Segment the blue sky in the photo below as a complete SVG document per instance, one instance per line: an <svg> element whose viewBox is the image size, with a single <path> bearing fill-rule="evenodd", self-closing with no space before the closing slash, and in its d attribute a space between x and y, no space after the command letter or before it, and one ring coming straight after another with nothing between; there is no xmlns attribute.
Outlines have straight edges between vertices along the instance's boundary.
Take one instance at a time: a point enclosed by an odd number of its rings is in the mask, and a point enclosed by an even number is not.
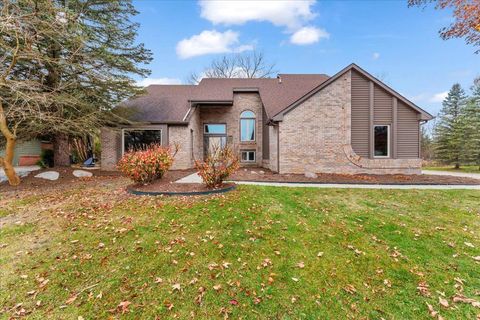
<svg viewBox="0 0 480 320"><path fill-rule="evenodd" d="M173 83L184 82L192 71L200 72L214 58L233 51L247 51L253 48L264 53L267 59L276 64L276 69L281 73L324 73L333 75L351 62L356 63L431 113L436 114L440 108L442 98L454 82L458 82L466 89L470 88L474 78L480 75L480 55L474 54L474 48L465 44L463 38L445 41L439 38L438 30L452 21L451 12L407 7L406 1L271 1L266 3L258 1L241 2L203 1L168 1L138 0L133 2L140 14L134 19L141 24L138 39L153 51L154 59L150 66L152 73L147 83Z"/></svg>

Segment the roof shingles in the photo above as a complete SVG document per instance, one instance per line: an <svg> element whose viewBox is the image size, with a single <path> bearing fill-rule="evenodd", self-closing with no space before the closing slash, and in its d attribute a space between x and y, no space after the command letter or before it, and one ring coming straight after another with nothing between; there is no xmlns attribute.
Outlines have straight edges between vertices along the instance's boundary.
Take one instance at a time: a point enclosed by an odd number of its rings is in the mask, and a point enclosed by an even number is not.
<svg viewBox="0 0 480 320"><path fill-rule="evenodd" d="M328 76L321 74L279 74L281 80L274 78L250 79L240 79L236 78L226 79L212 78L202 79L198 85L151 85L146 88L146 94L125 102L121 105L132 110L131 121L156 123L182 122L191 105L191 101L232 101L234 89L258 89L268 117L271 118L310 91L328 79Z"/></svg>

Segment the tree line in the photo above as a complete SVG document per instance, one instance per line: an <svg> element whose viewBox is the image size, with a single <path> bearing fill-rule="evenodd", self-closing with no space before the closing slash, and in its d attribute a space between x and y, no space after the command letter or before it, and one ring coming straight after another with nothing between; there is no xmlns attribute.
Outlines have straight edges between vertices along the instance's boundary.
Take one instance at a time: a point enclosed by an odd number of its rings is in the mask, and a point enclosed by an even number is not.
<svg viewBox="0 0 480 320"><path fill-rule="evenodd" d="M422 145L424 153L424 157L431 157L443 164L452 165L458 169L462 165L478 165L480 171L480 76L474 80L474 83L471 88L471 94L467 95L464 89L458 83L453 85L444 100L440 111L433 127L433 134L431 138L423 130L422 134L423 138Z"/></svg>

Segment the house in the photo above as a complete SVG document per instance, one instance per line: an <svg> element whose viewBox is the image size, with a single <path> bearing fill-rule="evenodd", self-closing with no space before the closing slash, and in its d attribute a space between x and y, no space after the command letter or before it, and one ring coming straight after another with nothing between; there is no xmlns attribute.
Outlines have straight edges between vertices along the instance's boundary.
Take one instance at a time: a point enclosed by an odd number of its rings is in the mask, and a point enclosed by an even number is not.
<svg viewBox="0 0 480 320"><path fill-rule="evenodd" d="M202 159L213 145L230 145L238 152L243 166L260 166L281 173L369 173L376 174L395 173L412 174L419 173L421 168L420 145L420 125L434 117L355 64L351 64L331 77L323 74L280 74L277 78L257 79L204 79L197 85L150 85L145 95L128 101L123 105L130 113L135 125L103 128L101 133L102 147L101 163L104 169L113 170L122 153L140 144L159 143L166 145L177 143L181 147L175 158L174 169L193 168L195 159Z"/></svg>

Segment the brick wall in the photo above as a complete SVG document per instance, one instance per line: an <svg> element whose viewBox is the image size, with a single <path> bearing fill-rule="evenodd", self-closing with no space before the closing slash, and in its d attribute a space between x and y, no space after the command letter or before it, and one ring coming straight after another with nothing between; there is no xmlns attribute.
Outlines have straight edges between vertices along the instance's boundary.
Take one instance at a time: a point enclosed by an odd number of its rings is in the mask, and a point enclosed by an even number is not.
<svg viewBox="0 0 480 320"><path fill-rule="evenodd" d="M226 123L227 127L227 137L230 146L240 153L241 150L256 150L256 161L253 165L262 166L262 141L263 119L263 105L258 93L235 93L233 106L215 107L202 107L200 110L200 133L203 134L203 124L208 123ZM249 110L255 112L256 120L255 124L256 128L255 137L255 142L240 142L240 115L244 110ZM203 154L203 139L202 137L201 148ZM250 164L241 164L245 166Z"/></svg>
<svg viewBox="0 0 480 320"><path fill-rule="evenodd" d="M121 130L112 128L102 127L100 136L101 142L101 168L104 170L116 170L116 165L119 159L121 152Z"/></svg>
<svg viewBox="0 0 480 320"><path fill-rule="evenodd" d="M280 143L280 173L297 173L314 172L337 173L419 173L421 161L417 159L371 159L363 158L355 154L351 146L351 75L349 71L338 79L308 99L299 106L286 114L283 120L279 125Z"/></svg>

